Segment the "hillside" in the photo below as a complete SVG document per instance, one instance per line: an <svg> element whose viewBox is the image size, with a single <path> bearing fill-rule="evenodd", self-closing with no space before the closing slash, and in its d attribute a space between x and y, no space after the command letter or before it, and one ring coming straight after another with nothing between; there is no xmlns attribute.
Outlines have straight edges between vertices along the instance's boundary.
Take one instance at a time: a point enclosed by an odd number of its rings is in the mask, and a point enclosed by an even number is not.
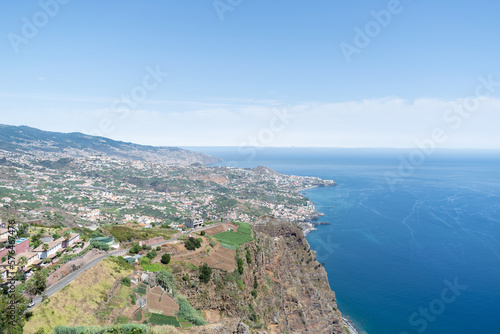
<svg viewBox="0 0 500 334"><path fill-rule="evenodd" d="M172 255L172 261L166 266L161 265L156 258L155 264L144 264L133 267L118 259L105 260L83 274L67 287L50 297L49 301L35 308L33 317L25 327L25 333L34 333L42 327L48 333L56 326L110 326L121 324L145 325L143 333L181 333L202 334L238 333L242 334L257 333L277 334L282 333L347 333L341 314L337 307L335 295L330 288L325 269L317 262L315 252L310 249L301 229L295 224L264 215L252 225L239 223L207 230L199 250L188 251L182 243L164 245L158 252L157 259L166 252ZM239 227L232 237L224 232L224 239L233 241L232 247L227 248L217 243L211 234L218 235L232 225ZM151 270L141 282L126 286L120 283L125 275L132 279L143 270ZM207 281L202 281L200 273L203 263L209 264L212 268ZM155 325L175 325L160 331ZM69 329L65 327L53 333L67 333ZM142 308L136 304L135 300L146 301ZM85 327L73 328L75 333L84 331ZM243 240L239 234L250 237ZM160 284L160 271L163 277Z"/></svg>
<svg viewBox="0 0 500 334"><path fill-rule="evenodd" d="M13 126L0 124L0 150L11 152L24 153L32 155L49 156L62 158L69 157L86 157L96 155L103 155L120 159L146 161L167 164L172 164L187 165L195 163L210 164L221 160L204 154L173 147L156 147L123 142L101 137L87 135L80 133L67 133L49 132L26 126Z"/></svg>

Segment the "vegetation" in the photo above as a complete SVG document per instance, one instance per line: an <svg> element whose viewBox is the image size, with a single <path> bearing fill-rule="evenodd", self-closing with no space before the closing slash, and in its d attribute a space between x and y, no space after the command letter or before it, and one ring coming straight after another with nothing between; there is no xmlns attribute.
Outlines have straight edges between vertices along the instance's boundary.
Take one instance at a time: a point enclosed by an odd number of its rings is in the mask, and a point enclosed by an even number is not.
<svg viewBox="0 0 500 334"><path fill-rule="evenodd" d="M199 238L190 237L185 240L185 246L187 250L194 250L201 247L202 240L203 239Z"/></svg>
<svg viewBox="0 0 500 334"><path fill-rule="evenodd" d="M217 234L214 237L222 244L227 244L232 245L238 247L243 244L252 240L252 232L250 224L246 223L237 223L239 226L237 232L232 231L228 231Z"/></svg>
<svg viewBox="0 0 500 334"><path fill-rule="evenodd" d="M247 249L246 256L246 260L248 264L251 264L252 262L251 254L249 249Z"/></svg>
<svg viewBox="0 0 500 334"><path fill-rule="evenodd" d="M129 253L134 254L135 254L139 253L142 249L140 245L138 244L133 244L129 251Z"/></svg>
<svg viewBox="0 0 500 334"><path fill-rule="evenodd" d="M157 256L157 252L155 250L151 250L153 251L148 252L146 256L151 259L155 258Z"/></svg>
<svg viewBox="0 0 500 334"><path fill-rule="evenodd" d="M108 251L110 247L109 246L108 244L101 242L96 241L92 241L90 244L89 249L96 248L104 251Z"/></svg>
<svg viewBox="0 0 500 334"><path fill-rule="evenodd" d="M192 307L188 300L184 297L179 295L176 299L176 300L179 306L179 310L177 316L181 318L185 319L193 324L198 326L207 324L200 311L199 311Z"/></svg>
<svg viewBox="0 0 500 334"><path fill-rule="evenodd" d="M239 274L242 275L244 270L244 262L241 258L237 258L237 262L238 270Z"/></svg>
<svg viewBox="0 0 500 334"><path fill-rule="evenodd" d="M157 325L169 325L177 327L180 327L179 321L174 317L157 314L153 313L148 321L152 324Z"/></svg>
<svg viewBox="0 0 500 334"><path fill-rule="evenodd" d="M171 259L171 255L167 253L166 253L164 254L163 254L160 261L162 261L160 262L166 265L169 264Z"/></svg>
<svg viewBox="0 0 500 334"><path fill-rule="evenodd" d="M144 334L148 333L148 328L146 325L130 324L125 324L121 325L117 325L104 327L91 326L87 327L83 326L76 327L58 326L54 328L54 334L82 334L80 333L91 334L113 333L120 334Z"/></svg>
<svg viewBox="0 0 500 334"><path fill-rule="evenodd" d="M200 281L204 283L208 283L210 281L212 273L212 269L205 263L200 267L200 273L199 277Z"/></svg>
<svg viewBox="0 0 500 334"><path fill-rule="evenodd" d="M131 286L131 279L128 277L124 277L121 282L121 284L122 284L129 287Z"/></svg>
<svg viewBox="0 0 500 334"><path fill-rule="evenodd" d="M163 268L162 269L157 275L156 278L158 282L159 285L166 290L170 290L174 291L175 288L174 283L174 279L173 274Z"/></svg>

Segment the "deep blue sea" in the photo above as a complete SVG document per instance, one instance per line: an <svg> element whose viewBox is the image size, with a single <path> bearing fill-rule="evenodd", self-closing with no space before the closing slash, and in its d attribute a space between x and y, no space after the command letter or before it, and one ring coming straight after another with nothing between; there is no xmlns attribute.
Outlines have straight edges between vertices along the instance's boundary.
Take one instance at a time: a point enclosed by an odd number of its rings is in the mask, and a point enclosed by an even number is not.
<svg viewBox="0 0 500 334"><path fill-rule="evenodd" d="M244 167L267 166L281 173L322 177L335 180L339 186L313 189L304 193L316 206L317 210L325 214L320 220L331 224L320 226L307 237L320 262L324 262L331 287L336 293L339 308L363 331L372 334L455 333L500 333L500 151L440 151L417 161L418 165L409 162L412 150L370 149L286 149L270 148L257 150L255 156L239 152L237 148L216 148L196 147L191 149L226 159L222 164Z"/></svg>

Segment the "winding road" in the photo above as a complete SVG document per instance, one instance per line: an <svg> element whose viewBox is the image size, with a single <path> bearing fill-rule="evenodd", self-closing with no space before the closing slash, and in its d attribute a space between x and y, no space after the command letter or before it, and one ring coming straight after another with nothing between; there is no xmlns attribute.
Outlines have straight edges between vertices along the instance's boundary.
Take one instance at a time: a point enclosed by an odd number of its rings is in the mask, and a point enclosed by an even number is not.
<svg viewBox="0 0 500 334"><path fill-rule="evenodd" d="M111 256L116 256L125 255L131 249L129 248L125 249L117 250L106 253L86 264L77 270L71 273L60 280L46 289L45 294L48 298L69 284L75 279L82 273L87 270L91 268L105 258ZM170 239L152 244L149 246L155 247L178 240L182 236L194 232L198 232L212 228L220 225L225 223L217 223L209 226L191 230L187 232L180 233ZM30 308L32 309L42 302L42 296L37 296L33 299L34 305Z"/></svg>

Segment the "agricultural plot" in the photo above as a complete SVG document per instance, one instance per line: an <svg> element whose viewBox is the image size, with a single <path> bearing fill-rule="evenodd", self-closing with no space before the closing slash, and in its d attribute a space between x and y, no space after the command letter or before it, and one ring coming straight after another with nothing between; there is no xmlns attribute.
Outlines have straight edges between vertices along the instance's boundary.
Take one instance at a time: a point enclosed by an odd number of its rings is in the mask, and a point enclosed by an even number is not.
<svg viewBox="0 0 500 334"><path fill-rule="evenodd" d="M155 313L159 313L159 314L175 316L179 309L179 307L175 301L175 300L171 298L168 294L165 294L161 288L157 286L150 291L148 295L148 303L149 311Z"/></svg>
<svg viewBox="0 0 500 334"><path fill-rule="evenodd" d="M159 314L157 314L153 313L149 319L149 323L156 325L169 325L177 327L180 327L180 324L178 320L174 317L170 316L166 316Z"/></svg>
<svg viewBox="0 0 500 334"><path fill-rule="evenodd" d="M239 226L237 232L232 231L228 231L217 234L214 236L221 244L225 244L232 245L237 247L249 241L253 240L251 234L252 232L250 224L246 223L237 223Z"/></svg>
<svg viewBox="0 0 500 334"><path fill-rule="evenodd" d="M135 290L135 292L140 293L138 294L142 295L146 294L147 289L146 285L141 283Z"/></svg>
<svg viewBox="0 0 500 334"><path fill-rule="evenodd" d="M204 263L213 268L229 272L236 268L235 251L223 247L217 246L209 255L205 254L201 256L189 260L190 262L199 267Z"/></svg>

